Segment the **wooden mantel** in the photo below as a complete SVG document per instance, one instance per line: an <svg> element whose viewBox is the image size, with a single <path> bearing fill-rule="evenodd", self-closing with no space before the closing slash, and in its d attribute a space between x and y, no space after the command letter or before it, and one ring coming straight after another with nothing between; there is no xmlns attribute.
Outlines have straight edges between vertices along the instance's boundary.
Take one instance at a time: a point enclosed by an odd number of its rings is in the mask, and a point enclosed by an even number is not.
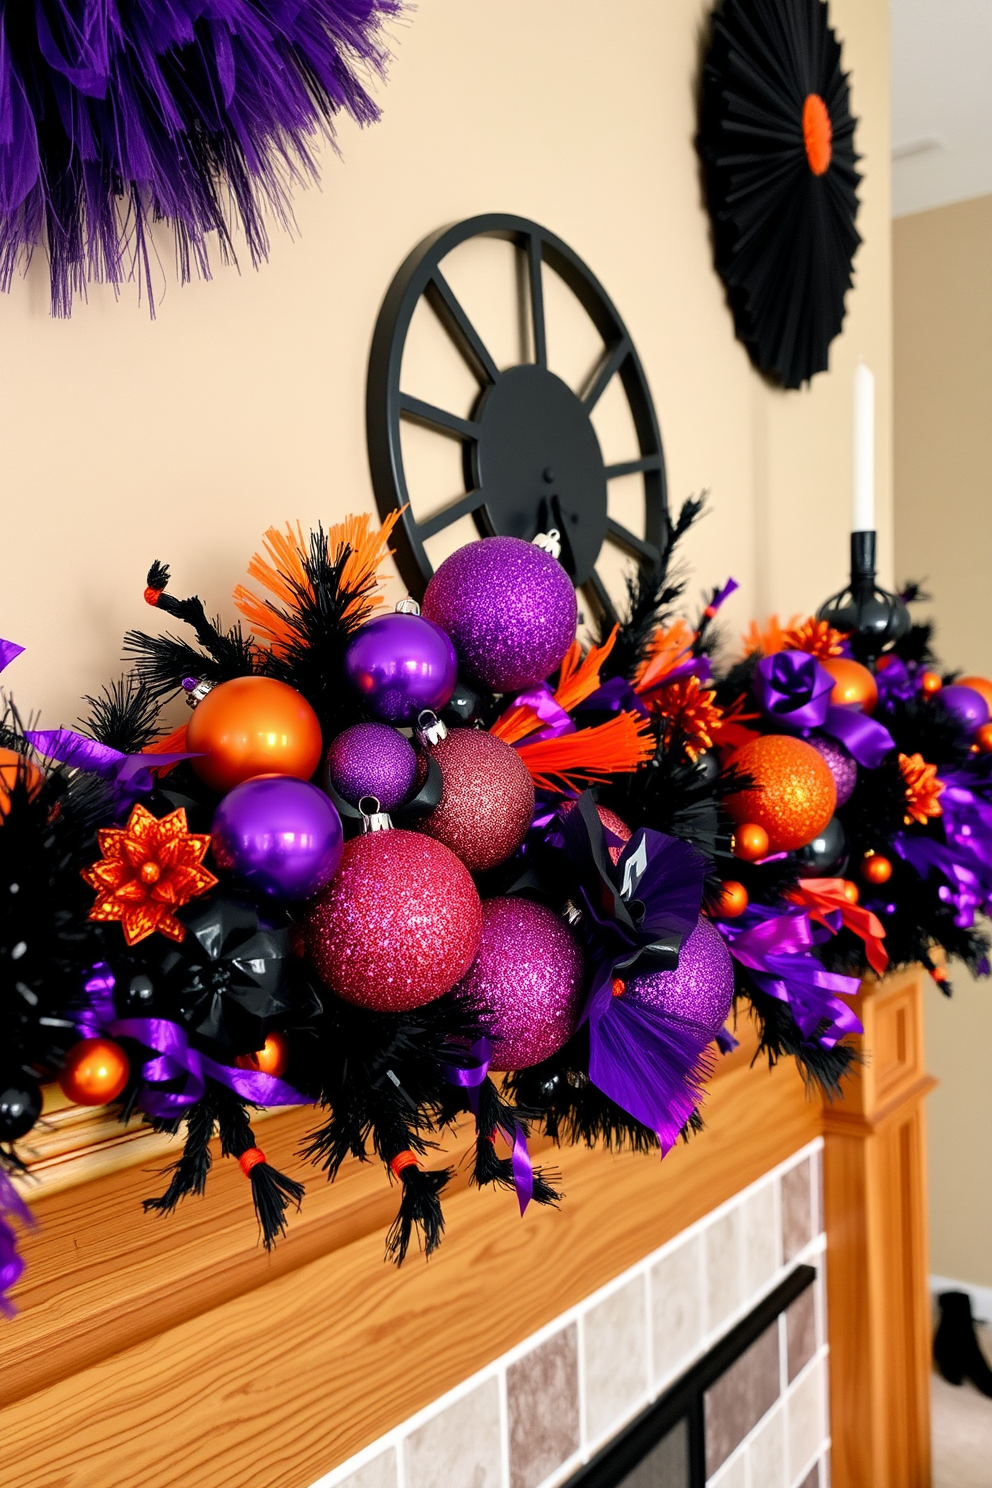
<svg viewBox="0 0 992 1488"><path fill-rule="evenodd" d="M448 1231L440 1253L426 1265L414 1254L400 1272L382 1263L383 1237L397 1202L378 1165L349 1165L332 1188L311 1174L303 1210L272 1257L257 1249L245 1181L235 1163L217 1162L204 1200L188 1199L172 1217L143 1216L139 1200L161 1186L162 1143L125 1140L100 1115L57 1112L40 1166L46 1181L33 1205L40 1226L23 1243L29 1271L15 1294L20 1316L4 1328L0 1368L4 1488L301 1488L574 1304L816 1137L824 1133L834 1488L929 1488L928 1359L923 1173L922 976L913 971L863 989L864 1065L844 1103L828 1108L808 1096L793 1064L751 1066L753 1035L717 1067L705 1107L706 1131L664 1160L567 1148L556 1155L567 1197L559 1212L530 1210L522 1223L504 1194L468 1192L464 1163L446 1205ZM263 1146L277 1165L298 1172L297 1147L313 1116L295 1111L266 1120ZM87 1151L66 1141L67 1127L92 1122ZM457 1166L469 1147L466 1132L447 1155Z"/></svg>

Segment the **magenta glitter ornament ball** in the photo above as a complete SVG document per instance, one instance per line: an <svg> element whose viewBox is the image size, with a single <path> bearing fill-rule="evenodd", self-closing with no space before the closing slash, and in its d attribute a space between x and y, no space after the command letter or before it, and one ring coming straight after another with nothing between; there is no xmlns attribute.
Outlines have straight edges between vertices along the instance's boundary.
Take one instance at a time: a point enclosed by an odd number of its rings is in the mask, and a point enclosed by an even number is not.
<svg viewBox="0 0 992 1488"><path fill-rule="evenodd" d="M343 999L372 1010L399 1012L422 1006L449 991L468 969L478 949L482 918L479 896L467 869L446 847L420 834L398 829L367 833L346 843L335 881L309 908L304 927L306 952L323 981Z"/></svg>
<svg viewBox="0 0 992 1488"><path fill-rule="evenodd" d="M378 800L382 811L389 812L405 800L413 787L417 771L417 756L410 741L387 724L370 722L357 724L346 729L332 741L326 756L325 779L346 801L356 806L363 798L372 797Z"/></svg>
<svg viewBox="0 0 992 1488"><path fill-rule="evenodd" d="M472 872L484 872L507 860L520 847L532 822L535 794L532 779L516 750L490 733L470 728L455 728L428 749L440 768L444 785L440 805L419 825L419 830L450 848Z"/></svg>
<svg viewBox="0 0 992 1488"><path fill-rule="evenodd" d="M443 628L452 639L461 667L472 678L497 692L515 691L545 678L558 666L576 635L577 609L574 587L558 560L539 546L510 536L495 536L468 543L444 560L431 579L423 600L423 615Z"/></svg>
<svg viewBox="0 0 992 1488"><path fill-rule="evenodd" d="M479 1009L480 1022L487 1028L494 1047L491 1066L496 1071L523 1069L547 1059L563 1046L576 1030L581 1006L585 962L577 938L562 918L546 907L521 898L495 898L482 904L482 930L477 957L455 991Z"/></svg>
<svg viewBox="0 0 992 1488"><path fill-rule="evenodd" d="M723 1027L732 1005L734 980L732 959L721 934L711 921L701 916L681 947L677 969L630 977L621 995L643 1005L701 1028L713 1036Z"/></svg>
<svg viewBox="0 0 992 1488"><path fill-rule="evenodd" d="M850 799L857 781L857 763L845 747L833 739L823 736L813 736L807 740L826 762L835 782L837 797L837 807L841 807Z"/></svg>

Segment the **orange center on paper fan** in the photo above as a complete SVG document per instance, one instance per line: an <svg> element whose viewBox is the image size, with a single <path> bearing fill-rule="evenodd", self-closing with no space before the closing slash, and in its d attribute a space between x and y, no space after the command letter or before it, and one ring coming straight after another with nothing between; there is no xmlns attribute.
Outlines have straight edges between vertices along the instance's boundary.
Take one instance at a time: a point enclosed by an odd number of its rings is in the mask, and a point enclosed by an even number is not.
<svg viewBox="0 0 992 1488"><path fill-rule="evenodd" d="M830 626L828 622L811 617L799 625L791 625L784 633L785 649L799 650L820 659L841 656L843 652L843 633Z"/></svg>
<svg viewBox="0 0 992 1488"><path fill-rule="evenodd" d="M805 149L810 169L815 176L822 176L828 170L832 156L832 127L830 117L824 100L817 93L810 93L804 101L802 121Z"/></svg>
<svg viewBox="0 0 992 1488"><path fill-rule="evenodd" d="M928 819L942 814L942 807L939 798L944 789L944 782L937 778L937 765L925 762L919 752L910 756L900 753L898 757L899 768L905 783L906 806L905 825L915 822L923 826Z"/></svg>
<svg viewBox="0 0 992 1488"><path fill-rule="evenodd" d="M133 945L157 931L178 942L184 938L185 928L173 912L218 883L214 875L201 865L211 840L210 835L189 833L185 811L182 807L159 820L141 805L135 805L125 827L100 829L98 836L102 859L81 872L84 880L97 891L97 898L88 916L93 921L120 921L128 945Z"/></svg>

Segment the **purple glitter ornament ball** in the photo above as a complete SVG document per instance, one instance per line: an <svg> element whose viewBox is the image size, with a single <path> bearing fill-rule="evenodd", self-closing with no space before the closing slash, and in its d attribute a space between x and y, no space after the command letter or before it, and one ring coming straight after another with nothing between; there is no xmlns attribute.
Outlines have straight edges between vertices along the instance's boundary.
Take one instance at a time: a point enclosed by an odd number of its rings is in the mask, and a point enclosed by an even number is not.
<svg viewBox="0 0 992 1488"><path fill-rule="evenodd" d="M577 609L574 587L558 561L543 549L515 537L500 536L481 539L460 548L441 564L429 583L423 602L423 614L443 627L452 638L459 661L471 677L497 692L511 692L544 679L558 666L575 637Z"/></svg>
<svg viewBox="0 0 992 1488"><path fill-rule="evenodd" d="M950 684L940 689L936 696L936 702L956 719L969 733L973 733L989 721L989 709L985 700L976 689L960 684Z"/></svg>
<svg viewBox="0 0 992 1488"><path fill-rule="evenodd" d="M714 1036L723 1026L732 1006L734 979L732 960L723 938L711 921L701 916L681 947L678 968L632 977L627 982L622 995L667 1015L695 1025Z"/></svg>
<svg viewBox="0 0 992 1488"><path fill-rule="evenodd" d="M455 990L480 1009L480 1016L494 1044L491 1067L498 1072L525 1068L545 1060L563 1046L576 1030L580 1010L584 975L584 956L574 933L560 917L546 907L521 898L495 898L482 904L482 929L477 957Z"/></svg>
<svg viewBox="0 0 992 1488"><path fill-rule="evenodd" d="M339 814L328 797L313 784L290 777L265 775L245 781L229 792L215 809L212 832L212 853L219 867L260 896L270 900L289 902L307 899L330 883L342 855L343 833Z"/></svg>
<svg viewBox="0 0 992 1488"><path fill-rule="evenodd" d="M807 741L822 757L830 770L835 782L837 799L837 807L841 807L851 798L857 779L857 763L844 746L832 739L824 736L812 736Z"/></svg>
<svg viewBox="0 0 992 1488"><path fill-rule="evenodd" d="M439 711L452 695L457 678L457 660L451 640L438 625L417 613L397 613L374 618L361 627L346 653L344 667L349 682L377 717L391 723L410 723L423 710Z"/></svg>
<svg viewBox="0 0 992 1488"><path fill-rule="evenodd" d="M351 726L333 740L326 755L324 779L347 801L356 806L363 797L375 797L383 811L389 812L405 800L414 785L417 769L416 751L408 740L388 724L363 723Z"/></svg>

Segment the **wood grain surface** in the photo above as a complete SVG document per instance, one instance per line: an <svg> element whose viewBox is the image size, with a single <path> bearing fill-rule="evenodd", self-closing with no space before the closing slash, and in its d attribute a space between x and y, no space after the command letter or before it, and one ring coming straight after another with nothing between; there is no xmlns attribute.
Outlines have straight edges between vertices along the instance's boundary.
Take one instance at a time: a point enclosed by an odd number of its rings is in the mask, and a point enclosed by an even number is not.
<svg viewBox="0 0 992 1488"><path fill-rule="evenodd" d="M7 1332L0 1377L4 1432L0 1483L13 1488L301 1488L576 1302L809 1141L823 1126L819 1103L809 1101L791 1061L772 1071L747 1065L753 1042L723 1062L707 1096L705 1132L665 1159L570 1149L555 1154L568 1198L559 1212L531 1208L520 1222L511 1195L468 1192L464 1182L446 1204L449 1233L429 1265L414 1255L400 1271L383 1264L383 1232L396 1202L379 1169L352 1165L332 1189L312 1179L303 1211L272 1258L254 1250L247 1186L234 1164L213 1173L206 1200L191 1200L170 1220L142 1216L136 1198L149 1190L147 1176L131 1168L38 1202L41 1229L28 1243L29 1280L18 1291L22 1315ZM307 1120L295 1112L269 1121L264 1143L274 1162L289 1161ZM466 1148L467 1134L455 1141L455 1161Z"/></svg>

